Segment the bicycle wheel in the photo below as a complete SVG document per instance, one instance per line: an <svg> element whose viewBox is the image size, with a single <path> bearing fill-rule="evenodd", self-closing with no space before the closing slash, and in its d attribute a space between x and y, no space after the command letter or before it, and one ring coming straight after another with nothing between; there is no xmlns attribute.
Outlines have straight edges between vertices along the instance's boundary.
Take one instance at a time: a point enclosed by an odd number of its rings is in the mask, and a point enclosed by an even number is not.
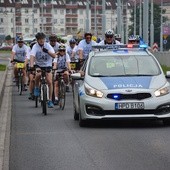
<svg viewBox="0 0 170 170"><path fill-rule="evenodd" d="M65 106L65 101L66 91L66 87L64 81L61 81L59 88L59 105L60 109L62 109L63 110Z"/></svg>
<svg viewBox="0 0 170 170"><path fill-rule="evenodd" d="M38 96L35 96L35 106L37 109L38 105Z"/></svg>
<svg viewBox="0 0 170 170"><path fill-rule="evenodd" d="M52 97L52 101L54 104L55 100L55 89L53 84L53 88Z"/></svg>
<svg viewBox="0 0 170 170"><path fill-rule="evenodd" d="M47 115L47 86L46 85L42 85L42 92L41 96L42 96L41 100L42 106L42 113L45 115Z"/></svg>
<svg viewBox="0 0 170 170"><path fill-rule="evenodd" d="M23 87L22 79L22 75L20 71L19 76L19 80L18 85L19 83L19 89L18 87L19 91L19 95L22 95Z"/></svg>

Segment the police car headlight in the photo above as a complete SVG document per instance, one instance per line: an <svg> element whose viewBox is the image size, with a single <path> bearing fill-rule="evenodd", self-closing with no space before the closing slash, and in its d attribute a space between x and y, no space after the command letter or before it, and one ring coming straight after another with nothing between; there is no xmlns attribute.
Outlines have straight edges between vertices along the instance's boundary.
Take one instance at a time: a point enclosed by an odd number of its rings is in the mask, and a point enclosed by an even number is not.
<svg viewBox="0 0 170 170"><path fill-rule="evenodd" d="M154 92L155 96L158 97L168 94L169 94L170 90L170 86L165 86L167 87L163 86L165 87L159 89Z"/></svg>
<svg viewBox="0 0 170 170"><path fill-rule="evenodd" d="M103 93L100 91L93 88L86 84L85 84L84 88L85 86L85 91L87 95L99 98L102 98L103 97Z"/></svg>

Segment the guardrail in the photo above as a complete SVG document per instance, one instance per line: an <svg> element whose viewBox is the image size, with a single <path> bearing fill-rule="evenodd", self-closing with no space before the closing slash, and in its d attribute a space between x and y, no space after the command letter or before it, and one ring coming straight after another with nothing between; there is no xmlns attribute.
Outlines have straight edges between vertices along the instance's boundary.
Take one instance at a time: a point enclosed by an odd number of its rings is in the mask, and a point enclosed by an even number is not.
<svg viewBox="0 0 170 170"><path fill-rule="evenodd" d="M153 52L154 55L157 59L161 65L165 65L169 67L170 67L170 52L168 51L166 52Z"/></svg>

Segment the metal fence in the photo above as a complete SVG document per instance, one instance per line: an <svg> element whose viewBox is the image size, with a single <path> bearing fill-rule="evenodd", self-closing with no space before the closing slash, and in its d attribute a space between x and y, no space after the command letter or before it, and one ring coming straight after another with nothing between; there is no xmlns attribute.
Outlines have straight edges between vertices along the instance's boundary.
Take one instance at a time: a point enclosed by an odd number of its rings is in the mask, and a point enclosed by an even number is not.
<svg viewBox="0 0 170 170"><path fill-rule="evenodd" d="M155 52L153 53L154 55L157 59L161 65L165 65L169 67L170 67L170 52Z"/></svg>

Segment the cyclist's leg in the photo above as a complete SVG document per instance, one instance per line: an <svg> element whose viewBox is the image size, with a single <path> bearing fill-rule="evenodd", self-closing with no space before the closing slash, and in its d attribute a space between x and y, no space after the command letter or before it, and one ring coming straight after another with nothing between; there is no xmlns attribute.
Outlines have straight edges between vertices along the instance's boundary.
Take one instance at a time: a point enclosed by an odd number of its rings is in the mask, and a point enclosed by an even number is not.
<svg viewBox="0 0 170 170"><path fill-rule="evenodd" d="M58 79L57 79L54 84L55 88L55 92L54 90L55 96L55 100L54 104L57 105L58 103L58 96L59 92L58 83Z"/></svg>
<svg viewBox="0 0 170 170"><path fill-rule="evenodd" d="M66 91L69 92L69 72L67 71L65 71L63 77L64 77L64 81L66 85Z"/></svg>
<svg viewBox="0 0 170 170"><path fill-rule="evenodd" d="M23 68L22 70L23 74L23 79L24 89L26 92L27 88L27 79L26 72L26 68Z"/></svg>
<svg viewBox="0 0 170 170"><path fill-rule="evenodd" d="M35 96L39 96L39 87L41 75L40 71L39 74L36 70L35 80L35 84L34 93ZM40 70L40 69L39 68L39 70Z"/></svg>
<svg viewBox="0 0 170 170"><path fill-rule="evenodd" d="M33 99L33 95L34 83L34 75L33 74L29 74L29 82L30 80L29 87L29 93L30 91L29 99Z"/></svg>
<svg viewBox="0 0 170 170"><path fill-rule="evenodd" d="M16 85L18 82L18 71L17 66L18 65L14 64L14 69L13 67L15 82L16 80Z"/></svg>
<svg viewBox="0 0 170 170"><path fill-rule="evenodd" d="M49 100L52 100L52 93L53 89L52 78L52 73L51 72L46 74L46 78L49 89Z"/></svg>
<svg viewBox="0 0 170 170"><path fill-rule="evenodd" d="M52 94L53 90L52 77L52 73L50 72L46 74L46 78L49 89L49 97L48 106L49 108L53 108L54 106L52 102Z"/></svg>

